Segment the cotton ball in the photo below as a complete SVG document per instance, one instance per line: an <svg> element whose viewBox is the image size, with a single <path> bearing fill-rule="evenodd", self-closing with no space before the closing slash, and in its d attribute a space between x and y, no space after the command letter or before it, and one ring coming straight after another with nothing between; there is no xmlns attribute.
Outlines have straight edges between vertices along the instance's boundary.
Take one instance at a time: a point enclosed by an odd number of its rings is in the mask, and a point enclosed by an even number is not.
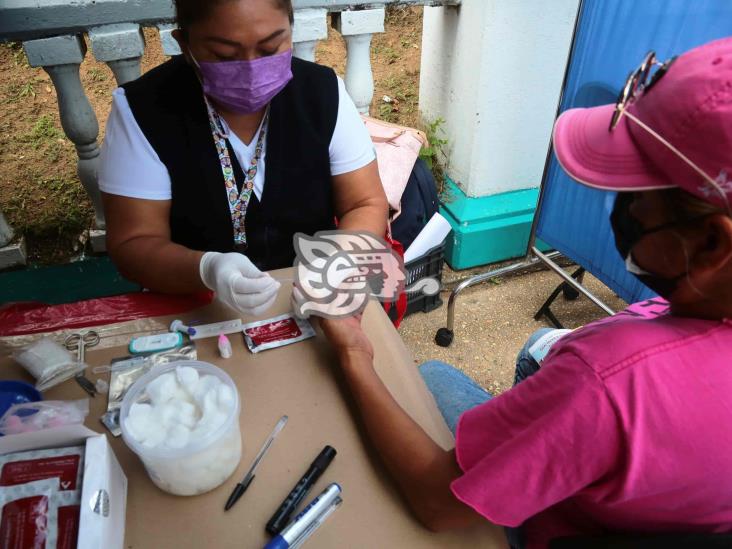
<svg viewBox="0 0 732 549"><path fill-rule="evenodd" d="M152 405L145 403L140 403L136 402L131 405L129 412L129 417L149 418L152 413Z"/></svg>
<svg viewBox="0 0 732 549"><path fill-rule="evenodd" d="M196 440L206 437L217 428L217 423L219 420L217 412L209 415L204 415L193 430L191 432L191 439Z"/></svg>
<svg viewBox="0 0 732 549"><path fill-rule="evenodd" d="M208 391L204 397L202 406L203 412L201 417L195 429L203 435L207 432L214 430L224 423L228 415L225 411L221 409L218 403L218 388L213 388Z"/></svg>
<svg viewBox="0 0 732 549"><path fill-rule="evenodd" d="M173 400L168 400L165 404L159 405L154 408L154 418L157 423L166 429L170 428L176 421L176 419L179 415L181 406L179 401Z"/></svg>
<svg viewBox="0 0 732 549"><path fill-rule="evenodd" d="M162 445L166 437L166 429L161 425L152 422L148 422L145 439L142 443L144 447L154 448Z"/></svg>
<svg viewBox="0 0 732 549"><path fill-rule="evenodd" d="M203 416L209 415L213 413L219 409L218 398L218 387L213 387L208 390L204 396L202 401L200 404L203 411Z"/></svg>
<svg viewBox="0 0 732 549"><path fill-rule="evenodd" d="M192 395L196 401L201 406L203 406L203 399L210 389L217 387L221 382L216 376L210 375L205 375L200 378L193 391Z"/></svg>
<svg viewBox="0 0 732 549"><path fill-rule="evenodd" d="M217 429L223 425L226 421L227 417L226 413L220 411L216 411L209 416L208 421L209 429L213 431Z"/></svg>
<svg viewBox="0 0 732 549"><path fill-rule="evenodd" d="M187 366L180 366L176 368L176 377L180 386L192 396L194 392L195 388L199 381L199 375L197 369Z"/></svg>
<svg viewBox="0 0 732 549"><path fill-rule="evenodd" d="M195 402L191 394L179 381L179 380L176 374L175 379L175 390L171 396L171 400L182 402L193 403Z"/></svg>
<svg viewBox="0 0 732 549"><path fill-rule="evenodd" d="M180 402L193 403L195 402L192 397L185 388L177 384L177 388L172 397L172 401L173 400Z"/></svg>
<svg viewBox="0 0 732 549"><path fill-rule="evenodd" d="M233 410L235 406L235 398L234 391L227 385L222 383L217 389L217 398L218 404L221 410Z"/></svg>
<svg viewBox="0 0 732 549"><path fill-rule="evenodd" d="M152 402L154 405L162 404L174 397L179 388L175 375L169 372L159 376L148 383L146 391Z"/></svg>
<svg viewBox="0 0 732 549"><path fill-rule="evenodd" d="M133 438L139 442L143 442L147 437L148 427L152 421L154 409L148 404L133 403L130 409L129 414L125 421L125 426Z"/></svg>
<svg viewBox="0 0 732 549"><path fill-rule="evenodd" d="M190 429L194 427L198 419L198 410L196 406L186 401L180 401L175 404L177 404L176 417L174 418L174 422L187 428Z"/></svg>
<svg viewBox="0 0 732 549"><path fill-rule="evenodd" d="M127 431L134 440L140 443L145 439L144 425L143 425L132 416L128 416L124 421L124 426Z"/></svg>
<svg viewBox="0 0 732 549"><path fill-rule="evenodd" d="M168 430L164 443L168 448L175 449L182 448L189 444L190 436L190 430L182 425L175 425Z"/></svg>
<svg viewBox="0 0 732 549"><path fill-rule="evenodd" d="M203 420L203 417L199 422L195 427L195 428L191 430L191 440L199 440L200 438L205 437L208 431L209 422Z"/></svg>

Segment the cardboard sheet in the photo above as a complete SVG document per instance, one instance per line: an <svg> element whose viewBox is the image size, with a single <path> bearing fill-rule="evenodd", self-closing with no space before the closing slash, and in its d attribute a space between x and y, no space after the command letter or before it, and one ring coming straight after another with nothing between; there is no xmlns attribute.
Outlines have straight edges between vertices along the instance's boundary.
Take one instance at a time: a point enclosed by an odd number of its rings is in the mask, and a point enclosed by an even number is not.
<svg viewBox="0 0 732 549"><path fill-rule="evenodd" d="M211 362L227 371L238 386L242 405L240 421L243 443L243 459L236 473L222 487L196 497L179 497L166 494L153 485L138 458L120 440L107 436L129 481L126 524L125 547L132 549L155 548L261 548L268 539L264 529L265 523L326 443L338 449L337 457L308 495L308 501L333 481L342 485L344 503L305 545L314 548L490 548L507 546L501 530L485 525L458 532L434 534L423 528L410 514L378 458L362 435L363 430L334 364L335 358L323 335L283 348L252 354L245 348L243 337L230 335L234 356L226 361L218 357L215 338L196 341L199 360ZM369 304L362 323L374 346L376 369L395 398L425 430L447 450L454 442L417 370L413 360L378 303ZM233 509L225 513L222 508L234 485L240 481L274 424L285 413L290 420L263 461L250 488ZM214 304L180 317L189 324L235 319L236 314L220 305ZM110 359L127 354L124 346L86 351L87 362L94 366L109 363ZM86 396L78 385L71 380L45 393L45 399L78 399ZM107 396L101 395L92 400L87 426L106 434L98 419L106 409ZM8 357L0 357L2 378L32 379ZM284 286L276 305L265 317L272 317L289 311L289 288ZM159 319L165 326L172 318L163 317Z"/></svg>

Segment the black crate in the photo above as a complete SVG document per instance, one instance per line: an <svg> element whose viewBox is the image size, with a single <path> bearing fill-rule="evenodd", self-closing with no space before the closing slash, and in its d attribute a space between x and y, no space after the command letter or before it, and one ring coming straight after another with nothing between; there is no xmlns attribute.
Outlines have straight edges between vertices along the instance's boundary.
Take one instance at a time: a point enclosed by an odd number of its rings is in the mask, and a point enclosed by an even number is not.
<svg viewBox="0 0 732 549"><path fill-rule="evenodd" d="M404 265L407 272L407 277L405 283L406 288L410 286L419 280L429 277L436 279L441 283L444 260L444 256L445 244L444 243L427 252L426 254ZM424 295L422 292L407 294L407 307L405 317L419 311L426 313L439 308L443 303L439 293L433 296ZM391 307L389 311L389 316L392 320L396 320L397 312L396 307Z"/></svg>

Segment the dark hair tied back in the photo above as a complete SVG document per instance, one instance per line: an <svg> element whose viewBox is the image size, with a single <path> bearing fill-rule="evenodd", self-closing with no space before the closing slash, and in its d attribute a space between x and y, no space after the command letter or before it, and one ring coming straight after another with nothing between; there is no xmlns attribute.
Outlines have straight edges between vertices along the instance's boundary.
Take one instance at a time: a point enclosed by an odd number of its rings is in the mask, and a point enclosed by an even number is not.
<svg viewBox="0 0 732 549"><path fill-rule="evenodd" d="M209 16L213 8L217 5L225 2L238 1L236 0L174 0L176 11L176 20L179 27L183 30L187 29L190 25L203 20ZM291 0L270 0L280 9L284 11L288 15L291 25L294 21L294 16L292 2Z"/></svg>

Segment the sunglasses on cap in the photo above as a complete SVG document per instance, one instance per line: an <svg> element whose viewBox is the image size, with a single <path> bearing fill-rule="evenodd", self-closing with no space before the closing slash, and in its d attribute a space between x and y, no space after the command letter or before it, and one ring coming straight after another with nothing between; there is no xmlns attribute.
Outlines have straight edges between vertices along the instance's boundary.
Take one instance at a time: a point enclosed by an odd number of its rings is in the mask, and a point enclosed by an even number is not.
<svg viewBox="0 0 732 549"><path fill-rule="evenodd" d="M717 192L723 199L728 213L732 214L727 194L721 187L719 183L662 136L634 115L628 111L629 107L641 97L649 92L668 72L677 58L676 56L662 63L658 61L654 51L650 51L645 57L637 69L631 72L617 99L615 108L610 120L609 131L612 132L618 125L623 116L625 116L665 146L704 179L711 192ZM654 67L659 67L654 71Z"/></svg>
<svg viewBox="0 0 732 549"><path fill-rule="evenodd" d="M643 93L647 92L666 74L668 70L677 58L676 56L663 63L659 62L654 51L650 51L646 55L644 59L638 68L630 73L625 84L621 90L617 100L615 109L611 118L609 131L614 130L629 106ZM655 67L660 67L655 71L651 70Z"/></svg>

